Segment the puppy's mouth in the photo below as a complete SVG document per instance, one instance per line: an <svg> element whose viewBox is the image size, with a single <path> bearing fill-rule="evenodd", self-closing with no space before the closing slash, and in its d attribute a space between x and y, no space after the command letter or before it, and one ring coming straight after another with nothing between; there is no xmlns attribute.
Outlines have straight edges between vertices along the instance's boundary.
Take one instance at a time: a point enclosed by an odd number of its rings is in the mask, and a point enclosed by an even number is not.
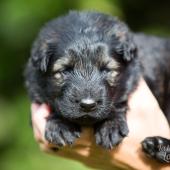
<svg viewBox="0 0 170 170"><path fill-rule="evenodd" d="M95 111L97 109L94 107L92 108L82 108L82 111L85 112L90 112L88 113Z"/></svg>
<svg viewBox="0 0 170 170"><path fill-rule="evenodd" d="M100 121L100 120L96 118L86 114L87 115L84 115L80 117L73 119L71 121L77 124L85 126L91 126Z"/></svg>

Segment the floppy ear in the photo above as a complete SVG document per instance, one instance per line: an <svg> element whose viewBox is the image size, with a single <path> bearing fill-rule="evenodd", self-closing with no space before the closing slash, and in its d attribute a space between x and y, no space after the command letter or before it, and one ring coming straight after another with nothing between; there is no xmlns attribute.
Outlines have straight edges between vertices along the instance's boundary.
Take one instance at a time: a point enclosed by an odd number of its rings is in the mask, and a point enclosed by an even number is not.
<svg viewBox="0 0 170 170"><path fill-rule="evenodd" d="M51 57L53 53L54 45L52 43L48 42L42 42L37 40L33 45L33 47L31 53L31 60L33 64L34 67L39 70L43 72L46 72L47 70L48 65Z"/></svg>
<svg viewBox="0 0 170 170"><path fill-rule="evenodd" d="M120 23L115 26L114 27L114 31L113 31L115 34L115 40L113 40L116 52L121 55L121 56L125 62L129 62L130 61L135 57L137 56L137 48L134 42L133 37L133 33L131 33L131 32L125 24L120 22Z"/></svg>
<svg viewBox="0 0 170 170"><path fill-rule="evenodd" d="M122 55L124 60L127 62L131 61L131 60L137 56L137 48L135 44L131 38L130 40L126 40L123 44L123 51L122 49L123 54Z"/></svg>

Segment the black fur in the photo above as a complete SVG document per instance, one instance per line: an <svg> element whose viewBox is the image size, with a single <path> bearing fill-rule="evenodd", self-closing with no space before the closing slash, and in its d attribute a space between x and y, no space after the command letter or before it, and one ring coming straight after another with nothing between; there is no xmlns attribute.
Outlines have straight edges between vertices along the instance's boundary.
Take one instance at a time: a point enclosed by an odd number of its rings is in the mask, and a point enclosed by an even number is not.
<svg viewBox="0 0 170 170"><path fill-rule="evenodd" d="M125 115L128 108L127 103L128 97L136 87L139 79L142 73L156 97L161 96L158 101L164 110L168 110L165 103L169 97L170 89L168 78L169 76L168 68L170 63L169 55L168 40L160 39L132 33L125 24L113 17L103 14L95 12L71 12L67 15L59 18L47 23L40 33L33 46L31 55L25 72L26 84L32 102L45 103L50 105L52 112L51 116L48 120L46 128L45 136L47 140L60 146L67 144L72 144L77 137L79 137L81 130L81 126L90 126L94 127L96 143L106 148L111 148L121 142L124 137L128 135L128 129ZM87 98L93 99L96 105L95 109L90 111L84 111L80 106L80 101ZM162 88L162 82L166 89ZM167 116L169 111L166 112Z"/></svg>

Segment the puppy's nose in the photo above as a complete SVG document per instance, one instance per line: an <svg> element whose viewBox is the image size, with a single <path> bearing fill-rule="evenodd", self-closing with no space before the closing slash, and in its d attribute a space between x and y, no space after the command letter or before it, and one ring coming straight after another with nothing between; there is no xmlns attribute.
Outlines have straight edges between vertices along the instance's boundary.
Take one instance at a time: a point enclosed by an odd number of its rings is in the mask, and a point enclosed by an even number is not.
<svg viewBox="0 0 170 170"><path fill-rule="evenodd" d="M82 109L87 112L91 111L95 109L96 109L97 103L96 104L95 100L88 98L86 99L82 99L80 103L80 105L81 109Z"/></svg>

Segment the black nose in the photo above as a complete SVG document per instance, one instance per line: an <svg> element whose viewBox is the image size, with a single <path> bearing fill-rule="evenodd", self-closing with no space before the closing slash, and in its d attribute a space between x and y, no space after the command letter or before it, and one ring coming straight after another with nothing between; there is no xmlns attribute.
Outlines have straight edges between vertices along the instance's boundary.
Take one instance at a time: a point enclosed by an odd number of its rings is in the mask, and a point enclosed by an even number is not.
<svg viewBox="0 0 170 170"><path fill-rule="evenodd" d="M80 105L81 109L82 109L87 112L91 111L96 109L97 103L92 99L88 98L86 99L82 99L80 103Z"/></svg>

